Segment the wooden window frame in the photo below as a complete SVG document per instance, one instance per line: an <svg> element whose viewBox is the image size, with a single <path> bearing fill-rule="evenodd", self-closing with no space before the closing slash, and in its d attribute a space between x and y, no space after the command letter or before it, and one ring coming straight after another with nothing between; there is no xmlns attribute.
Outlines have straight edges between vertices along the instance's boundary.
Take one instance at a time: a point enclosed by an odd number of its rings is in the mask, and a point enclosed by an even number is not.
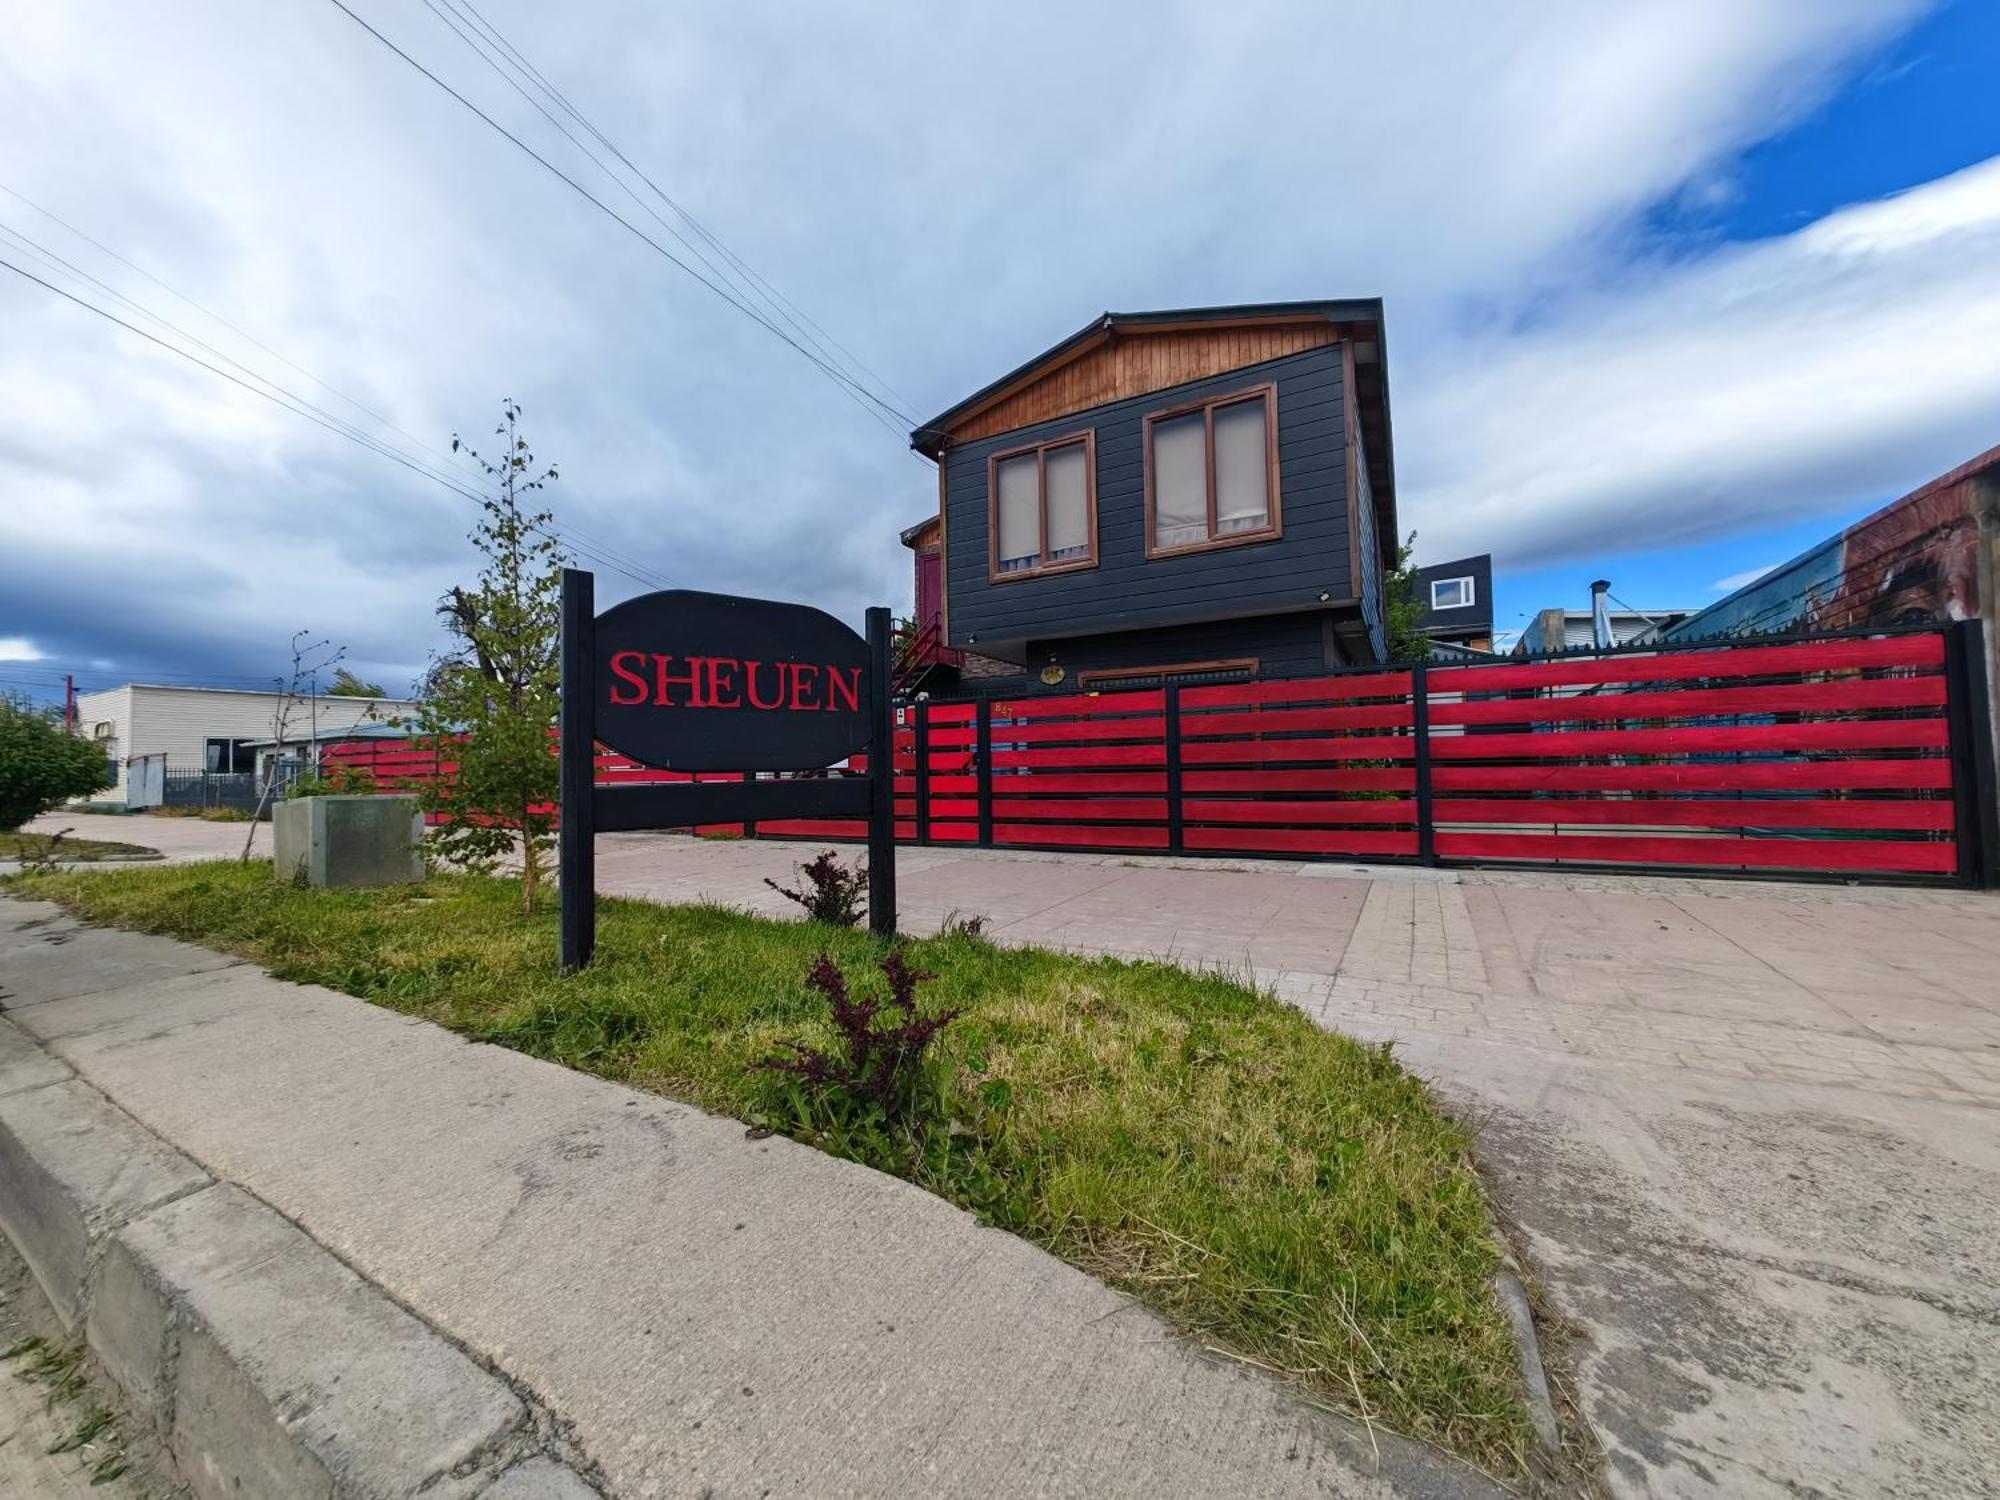
<svg viewBox="0 0 2000 1500"><path fill-rule="evenodd" d="M1163 687L1170 676L1202 672L1231 671L1246 671L1254 675L1260 668L1260 659L1256 657L1172 663L1160 666L1088 669L1078 672L1078 690L1087 690L1100 683L1113 683L1134 678L1160 677Z"/></svg>
<svg viewBox="0 0 2000 1500"><path fill-rule="evenodd" d="M1142 457L1144 473L1145 551L1146 558L1173 557L1271 541L1282 537L1278 450L1277 387L1274 382L1266 382L1225 394L1184 403L1148 414L1142 423ZM1213 414L1217 408L1245 403L1260 398L1265 405L1268 525L1255 530L1217 536L1218 510ZM1156 423L1198 412L1204 413L1205 472L1208 537L1202 541L1167 547L1158 546L1155 522L1156 498L1153 429Z"/></svg>
<svg viewBox="0 0 2000 1500"><path fill-rule="evenodd" d="M999 584L1097 568L1099 557L1099 541L1094 428L1086 428L1040 442L994 452L987 460L989 559L989 582ZM1001 571L998 541L999 526L997 473L1001 463L1033 454L1037 461L1039 558L1034 566L1005 572ZM1048 550L1048 500L1046 484L1046 458L1050 451L1081 443L1085 458L1085 498L1088 544L1087 554L1078 558L1050 560Z"/></svg>

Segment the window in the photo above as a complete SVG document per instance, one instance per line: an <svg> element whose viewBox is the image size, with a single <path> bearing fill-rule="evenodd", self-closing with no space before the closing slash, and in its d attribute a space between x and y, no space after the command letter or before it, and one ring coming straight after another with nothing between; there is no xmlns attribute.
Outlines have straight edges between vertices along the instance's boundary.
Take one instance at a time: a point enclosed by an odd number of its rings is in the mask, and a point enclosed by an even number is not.
<svg viewBox="0 0 2000 1500"><path fill-rule="evenodd" d="M1459 578L1433 580L1431 584L1431 609L1438 610L1468 607L1475 603L1473 577Z"/></svg>
<svg viewBox="0 0 2000 1500"><path fill-rule="evenodd" d="M1156 413L1144 420L1148 556L1267 540L1280 534L1276 446L1276 387L1269 384L1195 405Z"/></svg>
<svg viewBox="0 0 2000 1500"><path fill-rule="evenodd" d="M204 768L210 774L250 773L255 770L255 754L252 741L244 739L209 738L205 741Z"/></svg>
<svg viewBox="0 0 2000 1500"><path fill-rule="evenodd" d="M996 581L1096 566L1097 550L1093 432L1084 432L1032 447L996 454L989 461L990 577Z"/></svg>
<svg viewBox="0 0 2000 1500"><path fill-rule="evenodd" d="M1106 687L1129 689L1162 687L1167 685L1246 681L1254 677L1259 669L1259 658L1232 659L1170 664L1166 666L1085 670L1079 674L1078 685L1085 690Z"/></svg>

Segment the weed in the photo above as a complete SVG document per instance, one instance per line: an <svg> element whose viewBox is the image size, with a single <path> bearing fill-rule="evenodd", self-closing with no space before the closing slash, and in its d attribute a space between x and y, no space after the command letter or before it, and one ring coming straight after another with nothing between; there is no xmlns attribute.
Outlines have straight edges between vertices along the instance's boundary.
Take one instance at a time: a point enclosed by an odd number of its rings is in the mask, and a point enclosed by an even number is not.
<svg viewBox="0 0 2000 1500"><path fill-rule="evenodd" d="M961 1013L954 1009L923 1015L916 1004L916 986L937 976L933 972L911 968L898 948L882 959L879 966L889 985L889 1003L896 1012L889 1025L876 1025L884 1006L877 998L852 998L845 975L824 951L817 957L805 980L806 986L825 997L842 1046L838 1054L787 1041L793 1056L760 1058L752 1068L790 1075L843 1111L871 1107L896 1123L923 1123L911 1119L924 1052L938 1033Z"/></svg>
<svg viewBox="0 0 2000 1500"><path fill-rule="evenodd" d="M987 938L987 926L990 919L984 914L961 914L955 907L945 915L940 924L939 936L953 936L984 942Z"/></svg>
<svg viewBox="0 0 2000 1500"><path fill-rule="evenodd" d="M833 851L827 850L796 869L803 878L804 890L788 888L767 877L763 883L803 908L809 920L839 927L857 926L867 911L862 899L866 889L866 869L860 865L850 868L842 864Z"/></svg>
<svg viewBox="0 0 2000 1500"><path fill-rule="evenodd" d="M92 1408L81 1415L71 1430L48 1447L49 1454L60 1454L75 1451L115 1428L115 1417L104 1408Z"/></svg>
<svg viewBox="0 0 2000 1500"><path fill-rule="evenodd" d="M253 821L253 813L241 808L224 806L212 806L200 809L198 815L203 821L235 823Z"/></svg>

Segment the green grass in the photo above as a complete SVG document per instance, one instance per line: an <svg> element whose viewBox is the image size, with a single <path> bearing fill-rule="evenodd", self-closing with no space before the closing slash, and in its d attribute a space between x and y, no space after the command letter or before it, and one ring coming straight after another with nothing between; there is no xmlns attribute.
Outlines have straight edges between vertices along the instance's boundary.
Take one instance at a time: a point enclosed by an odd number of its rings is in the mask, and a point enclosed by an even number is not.
<svg viewBox="0 0 2000 1500"><path fill-rule="evenodd" d="M159 858L158 851L141 845L123 842L88 839L69 836L52 845L52 836L25 832L0 832L0 860L41 858L52 846L55 858L66 860L91 861L110 859Z"/></svg>
<svg viewBox="0 0 2000 1500"><path fill-rule="evenodd" d="M921 1141L840 1127L800 1106L788 1079L750 1067L789 1040L831 1042L823 1003L800 983L815 954L828 950L858 987L879 986L879 944L864 932L761 919L714 907L600 901L598 962L580 976L557 977L554 913L521 920L514 882L448 875L423 886L362 893L301 889L273 880L269 864L208 863L175 868L17 876L10 885L102 921L199 941L256 959L283 977L330 986L467 1033L779 1130L915 1180L1154 1306L1197 1344L1278 1371L1310 1395L1445 1447L1505 1476L1522 1475L1529 1442L1509 1332L1490 1291L1497 1250L1464 1133L1387 1053L1321 1031L1299 1012L1228 978L1164 966L1006 947L958 934L909 942L911 961L938 974L922 991L927 1007L965 1010L937 1039L930 1088L950 1120Z"/></svg>

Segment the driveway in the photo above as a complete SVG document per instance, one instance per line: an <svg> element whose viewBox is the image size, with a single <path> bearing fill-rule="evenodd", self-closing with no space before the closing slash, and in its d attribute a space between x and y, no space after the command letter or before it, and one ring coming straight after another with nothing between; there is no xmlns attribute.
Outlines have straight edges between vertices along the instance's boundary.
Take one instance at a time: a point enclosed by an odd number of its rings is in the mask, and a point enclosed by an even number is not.
<svg viewBox="0 0 2000 1500"><path fill-rule="evenodd" d="M1607 1453L1606 1483L1617 1494L1684 1496L1990 1494L2000 1466L2000 899L1958 892L927 850L899 854L903 930L930 931L950 913L984 915L997 939L1222 967L1262 982L1334 1030L1393 1045L1480 1134L1482 1167L1544 1298L1545 1327L1569 1392ZM599 839L600 890L666 901L709 899L777 914L791 909L761 882L786 872L814 846L632 834ZM193 858L204 835L233 855L241 827L181 824L172 853Z"/></svg>

